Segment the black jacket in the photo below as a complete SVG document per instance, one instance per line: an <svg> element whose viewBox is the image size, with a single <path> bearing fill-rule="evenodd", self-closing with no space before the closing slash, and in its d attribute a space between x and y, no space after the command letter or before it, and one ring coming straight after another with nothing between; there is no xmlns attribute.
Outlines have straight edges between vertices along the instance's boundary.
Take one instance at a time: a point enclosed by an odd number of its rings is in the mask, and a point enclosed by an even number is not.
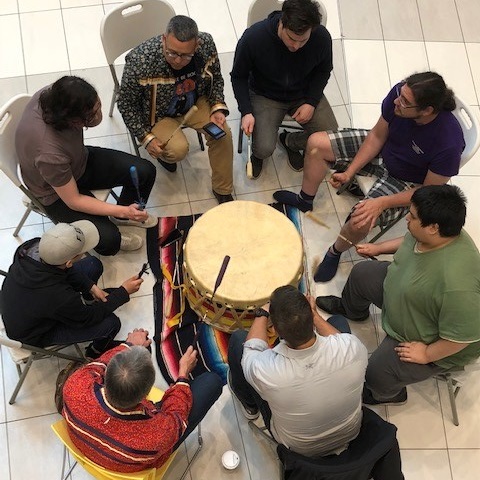
<svg viewBox="0 0 480 480"><path fill-rule="evenodd" d="M45 264L32 258L28 253L37 246L40 239L36 238L23 243L15 252L14 261L2 286L2 317L8 337L24 343L43 347L42 336L60 323L79 329L99 322L123 304L129 301L129 296L126 290L122 287L109 290L107 302L95 302L91 305L85 305L81 296L81 292L88 293L94 283L86 276L75 272L70 269L63 269Z"/></svg>
<svg viewBox="0 0 480 480"><path fill-rule="evenodd" d="M316 107L320 100L333 68L332 57L332 41L329 33L323 25L315 28L306 44L295 52L290 52L277 33L281 12L276 11L270 14L267 19L256 23L246 30L237 44L231 77L234 92L242 116L253 112L249 96L249 88L255 93L276 101L289 102L303 99L304 102Z"/></svg>

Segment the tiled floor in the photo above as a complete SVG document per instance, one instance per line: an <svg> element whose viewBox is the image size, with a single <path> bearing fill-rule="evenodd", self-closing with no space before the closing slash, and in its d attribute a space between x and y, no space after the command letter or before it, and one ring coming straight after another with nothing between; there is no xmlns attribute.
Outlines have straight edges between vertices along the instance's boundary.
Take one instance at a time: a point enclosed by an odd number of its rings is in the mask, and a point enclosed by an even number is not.
<svg viewBox="0 0 480 480"><path fill-rule="evenodd" d="M413 71L431 68L440 72L455 92L478 111L480 91L480 2L476 0L324 0L328 13L328 27L335 41L336 69L326 92L342 125L370 127L378 117L380 103L390 86ZM112 86L98 34L101 17L117 2L94 0L0 0L0 104L17 93L33 92L65 73L83 76L95 85L107 110ZM405 476L410 480L477 480L480 460L480 374L474 373L468 377L458 399L460 427L453 426L445 386L431 380L410 388L408 405L400 407L378 408L381 414L397 425ZM0 363L3 380L0 386L0 478L15 480L59 478L62 450L49 427L58 417L54 412L53 389L58 362L46 360L34 366L14 405L7 402L16 381L16 369L3 348ZM274 453L269 446L254 436L226 389L204 422L204 448L191 473L191 479L274 479L277 472ZM216 204L210 191L209 169L206 155L200 152L192 134L191 152L175 175L158 169L156 185L148 205L150 212L159 216L202 212ZM236 42L245 28L249 0L170 0L177 13L188 14L197 20L200 28L213 34L219 50L226 83L227 102L232 110L229 121L235 136L238 129L239 116L228 78ZM237 198L270 202L272 192L281 186L299 188L302 174L295 174L286 166L284 150L278 147L261 178L256 181L247 180L244 175L245 155L235 154L235 193ZM19 192L0 174L0 204L4 205L0 219L0 268L8 269L14 251L20 242L41 234L47 225L38 215L31 215L17 240L11 234L23 211ZM325 183L317 196L315 206L331 228L326 229L305 219L305 246L310 264L321 255L333 238L352 203L352 199L337 196ZM469 200L467 229L480 246L480 220L477 207L480 203L480 157L478 153L453 181L465 191ZM143 288L119 312L123 325L120 337L137 325L153 329L152 279L147 277ZM116 109L113 118L106 117L100 126L87 131L86 135L93 144L132 151L120 114ZM104 285L116 285L139 268L146 255L143 250L105 259ZM352 258L347 254L336 278L327 285L312 285L312 294L339 294L352 265ZM383 334L375 317L363 324L353 325L354 331L372 351ZM241 457L240 468L230 473L222 469L220 456L227 449L235 449ZM178 479L185 452L183 448L167 478ZM74 474L75 479L90 478L79 468ZM194 444L189 439L186 447L189 454ZM166 386L158 375L158 386ZM402 233L403 225L397 227L397 235ZM350 101L352 108L341 107Z"/></svg>

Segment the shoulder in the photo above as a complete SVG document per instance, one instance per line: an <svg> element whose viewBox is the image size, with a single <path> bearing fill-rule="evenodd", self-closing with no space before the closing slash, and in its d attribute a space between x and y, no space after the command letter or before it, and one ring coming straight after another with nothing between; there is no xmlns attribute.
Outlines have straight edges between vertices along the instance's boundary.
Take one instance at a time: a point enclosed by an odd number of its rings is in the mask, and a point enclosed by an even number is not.
<svg viewBox="0 0 480 480"><path fill-rule="evenodd" d="M157 55L161 46L161 35L158 35L147 40L143 42L133 49L127 54L126 59L129 60L134 60L141 57L145 56L147 57Z"/></svg>
<svg viewBox="0 0 480 480"><path fill-rule="evenodd" d="M316 42L327 43L331 43L332 39L330 34L326 27L322 25L320 25L312 31L311 36L312 40Z"/></svg>

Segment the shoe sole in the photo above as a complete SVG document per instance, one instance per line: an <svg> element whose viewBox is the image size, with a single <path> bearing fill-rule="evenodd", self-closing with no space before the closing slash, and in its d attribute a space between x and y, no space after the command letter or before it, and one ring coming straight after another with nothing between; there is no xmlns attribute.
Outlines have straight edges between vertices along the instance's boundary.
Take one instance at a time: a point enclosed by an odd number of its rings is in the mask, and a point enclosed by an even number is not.
<svg viewBox="0 0 480 480"><path fill-rule="evenodd" d="M408 399L403 400L405 401L392 402L388 402L388 401L370 404L362 401L362 403L363 405L371 407L376 406L401 406L406 404L408 400Z"/></svg>

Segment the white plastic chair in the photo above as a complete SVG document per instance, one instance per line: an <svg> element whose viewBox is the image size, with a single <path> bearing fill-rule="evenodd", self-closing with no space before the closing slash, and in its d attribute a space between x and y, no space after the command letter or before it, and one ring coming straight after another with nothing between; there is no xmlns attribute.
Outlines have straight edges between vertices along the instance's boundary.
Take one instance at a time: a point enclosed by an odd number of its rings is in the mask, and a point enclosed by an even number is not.
<svg viewBox="0 0 480 480"><path fill-rule="evenodd" d="M0 108L0 169L24 194L23 200L26 210L15 230L13 236L17 237L20 230L23 226L30 213L33 211L49 218L49 217L44 207L40 202L28 189L23 182L20 171L18 158L15 146L15 133L19 122L27 104L31 100L31 95L25 94L21 94L12 98ZM112 191L109 189L91 191L98 200L105 201Z"/></svg>
<svg viewBox="0 0 480 480"><path fill-rule="evenodd" d="M247 28L257 22L267 18L270 13L282 9L283 0L256 0L250 5L247 20ZM288 113L284 118L281 127L299 130L304 130ZM319 5L319 11L321 15L321 25L326 26L327 20L327 12L321 1L317 0ZM240 122L238 140L238 153L242 153L243 147L243 135L244 135Z"/></svg>
<svg viewBox="0 0 480 480"><path fill-rule="evenodd" d="M115 62L119 56L147 40L165 32L168 23L176 14L173 8L168 2L161 0L132 0L118 5L107 13L102 20L100 28L100 34L106 58L113 78L114 86L109 113L112 118L114 106L119 94L120 86L115 67ZM131 137L136 153L140 156L138 145L135 136L130 132ZM203 137L197 132L200 148L204 150Z"/></svg>

